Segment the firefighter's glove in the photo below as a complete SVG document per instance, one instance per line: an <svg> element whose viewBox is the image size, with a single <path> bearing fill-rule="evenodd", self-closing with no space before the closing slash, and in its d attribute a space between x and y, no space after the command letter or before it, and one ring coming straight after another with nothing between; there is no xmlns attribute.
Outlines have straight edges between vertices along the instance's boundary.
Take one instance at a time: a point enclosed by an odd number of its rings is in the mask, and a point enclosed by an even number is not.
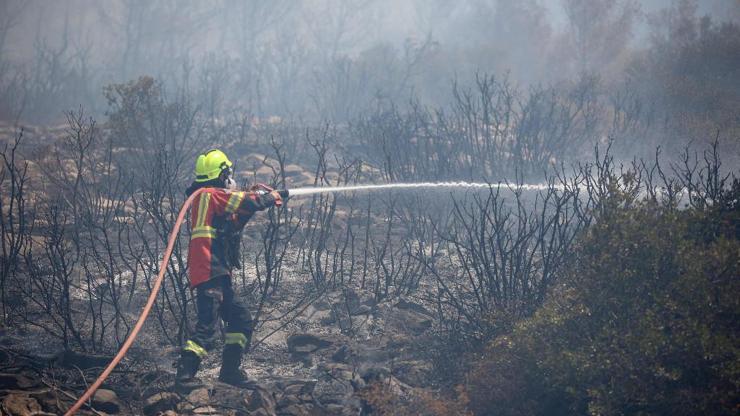
<svg viewBox="0 0 740 416"><path fill-rule="evenodd" d="M275 206L279 206L278 207L282 206L284 200L287 200L288 195L288 191L280 191L274 190L269 194L274 198L275 202Z"/></svg>

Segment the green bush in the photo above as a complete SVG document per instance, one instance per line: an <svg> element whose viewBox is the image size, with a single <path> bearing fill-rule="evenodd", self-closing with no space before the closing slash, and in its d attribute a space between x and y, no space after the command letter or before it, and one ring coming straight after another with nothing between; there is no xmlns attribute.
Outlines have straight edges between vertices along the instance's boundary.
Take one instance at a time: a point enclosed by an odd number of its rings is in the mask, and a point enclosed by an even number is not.
<svg viewBox="0 0 740 416"><path fill-rule="evenodd" d="M563 279L540 310L531 317L519 323L510 334L491 341L470 375L469 390L472 409L478 414L516 415L539 414L737 414L740 401L740 318L740 186L736 180L731 187L704 205L683 209L653 200L636 201L625 193L613 193L589 229L581 236Z"/></svg>

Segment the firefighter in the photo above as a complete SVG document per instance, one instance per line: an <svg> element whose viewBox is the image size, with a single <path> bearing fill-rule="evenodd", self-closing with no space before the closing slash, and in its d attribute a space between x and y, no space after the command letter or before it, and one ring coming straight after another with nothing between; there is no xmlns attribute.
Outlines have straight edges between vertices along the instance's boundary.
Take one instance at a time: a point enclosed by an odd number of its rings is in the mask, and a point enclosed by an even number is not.
<svg viewBox="0 0 740 416"><path fill-rule="evenodd" d="M212 347L219 317L225 322L225 337L219 381L244 388L248 381L240 367L242 357L249 347L254 326L250 313L243 303L236 299L232 285L231 270L240 266L239 261L240 234L246 223L254 213L280 204L288 198L288 190L265 192L235 191L232 163L222 151L214 149L199 156L196 161L195 180L185 192L188 196L200 188L208 188L195 198L191 210L191 235L188 256L190 286L196 293L197 322L194 334L185 344L177 365L176 386L187 389L188 384L198 383L195 377L201 361Z"/></svg>

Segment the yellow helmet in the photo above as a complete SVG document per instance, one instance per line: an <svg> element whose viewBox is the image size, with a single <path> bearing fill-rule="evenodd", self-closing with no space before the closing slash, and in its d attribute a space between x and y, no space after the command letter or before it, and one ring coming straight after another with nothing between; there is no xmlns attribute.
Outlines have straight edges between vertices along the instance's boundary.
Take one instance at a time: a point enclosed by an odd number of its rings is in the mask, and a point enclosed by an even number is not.
<svg viewBox="0 0 740 416"><path fill-rule="evenodd" d="M204 182L218 178L223 170L231 168L232 163L224 153L217 149L212 149L203 154L199 155L197 159L195 168L196 182Z"/></svg>

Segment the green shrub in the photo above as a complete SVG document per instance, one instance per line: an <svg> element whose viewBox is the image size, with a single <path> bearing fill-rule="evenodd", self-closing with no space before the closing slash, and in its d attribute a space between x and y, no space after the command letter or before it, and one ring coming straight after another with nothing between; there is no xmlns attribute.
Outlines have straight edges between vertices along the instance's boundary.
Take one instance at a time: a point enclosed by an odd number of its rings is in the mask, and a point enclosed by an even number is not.
<svg viewBox="0 0 740 416"><path fill-rule="evenodd" d="M648 200L639 202L618 191L609 197L608 206L580 238L563 279L540 310L530 318L519 323L510 334L491 341L469 377L470 406L478 414L516 415L523 414L737 414L740 401L740 277L740 185L736 182L708 204L680 210L671 204Z"/></svg>

